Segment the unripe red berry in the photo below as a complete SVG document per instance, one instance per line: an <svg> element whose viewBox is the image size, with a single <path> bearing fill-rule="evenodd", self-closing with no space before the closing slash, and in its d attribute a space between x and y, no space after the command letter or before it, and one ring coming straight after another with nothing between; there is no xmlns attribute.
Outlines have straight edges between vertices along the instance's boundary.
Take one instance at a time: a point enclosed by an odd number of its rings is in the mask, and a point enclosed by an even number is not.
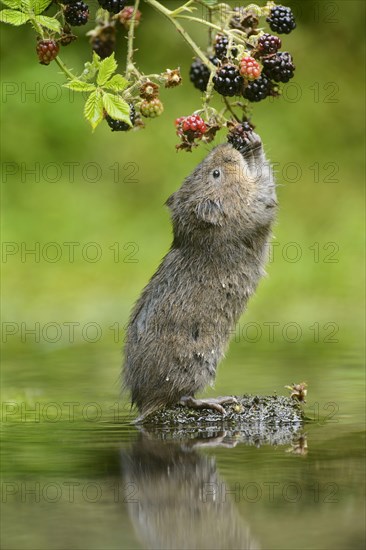
<svg viewBox="0 0 366 550"><path fill-rule="evenodd" d="M255 80L259 78L261 74L262 69L258 62L251 56L246 57L242 58L239 64L239 68L241 76L242 76L248 80Z"/></svg>
<svg viewBox="0 0 366 550"><path fill-rule="evenodd" d="M45 39L43 40L39 40L37 44L36 50L40 63L44 65L47 65L57 57L59 50L59 44L55 40L49 39Z"/></svg>

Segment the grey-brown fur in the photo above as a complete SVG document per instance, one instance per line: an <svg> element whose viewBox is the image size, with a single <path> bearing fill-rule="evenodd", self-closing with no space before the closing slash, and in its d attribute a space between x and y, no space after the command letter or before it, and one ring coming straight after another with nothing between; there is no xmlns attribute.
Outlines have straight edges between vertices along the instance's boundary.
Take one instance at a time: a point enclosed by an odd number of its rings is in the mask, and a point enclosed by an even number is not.
<svg viewBox="0 0 366 550"><path fill-rule="evenodd" d="M276 209L275 184L270 166L265 157L259 137L253 134L246 150L242 155L229 144L218 145L210 153L167 201L171 211L174 236L172 246L135 305L130 319L125 350L124 384L130 390L132 401L144 416L164 405L174 405L183 396L192 396L214 381L217 365L223 356L234 327L263 274L268 252L268 243ZM218 178L213 175L216 169L222 174Z"/></svg>

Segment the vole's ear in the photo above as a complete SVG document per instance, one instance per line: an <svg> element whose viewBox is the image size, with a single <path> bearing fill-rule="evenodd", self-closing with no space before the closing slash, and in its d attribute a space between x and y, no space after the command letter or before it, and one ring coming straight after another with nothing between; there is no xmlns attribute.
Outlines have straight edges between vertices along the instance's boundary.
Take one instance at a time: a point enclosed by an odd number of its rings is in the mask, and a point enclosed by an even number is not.
<svg viewBox="0 0 366 550"><path fill-rule="evenodd" d="M215 201L210 199L206 199L198 204L195 209L195 213L197 218L209 224L216 225L221 225L224 217L224 212L221 204L219 200Z"/></svg>

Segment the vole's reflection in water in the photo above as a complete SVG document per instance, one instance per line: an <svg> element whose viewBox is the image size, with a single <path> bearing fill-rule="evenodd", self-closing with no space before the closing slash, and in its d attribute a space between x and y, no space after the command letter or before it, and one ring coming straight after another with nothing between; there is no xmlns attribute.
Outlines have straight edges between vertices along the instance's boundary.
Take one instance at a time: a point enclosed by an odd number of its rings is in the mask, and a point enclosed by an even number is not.
<svg viewBox="0 0 366 550"><path fill-rule="evenodd" d="M218 476L215 457L206 455L197 451L197 447L220 445L233 446L235 443L226 443L224 436L215 438L174 442L154 439L149 435L142 433L129 451L122 451L122 461L127 504L130 517L137 535L146 549L256 549L260 547L251 532L248 523L240 516L233 500L233 495L228 492L217 491L220 487L225 486Z"/></svg>

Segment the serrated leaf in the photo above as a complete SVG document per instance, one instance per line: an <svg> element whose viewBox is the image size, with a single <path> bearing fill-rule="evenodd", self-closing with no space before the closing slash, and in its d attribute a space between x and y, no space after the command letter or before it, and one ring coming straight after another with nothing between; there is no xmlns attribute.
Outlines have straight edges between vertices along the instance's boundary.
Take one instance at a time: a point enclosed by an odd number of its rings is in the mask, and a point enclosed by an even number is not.
<svg viewBox="0 0 366 550"><path fill-rule="evenodd" d="M104 85L106 81L110 78L117 68L117 64L114 57L114 51L112 55L102 60L99 65L99 70L97 78L97 82L100 86Z"/></svg>
<svg viewBox="0 0 366 550"><path fill-rule="evenodd" d="M93 84L78 80L71 80L71 81L63 85L63 87L65 87L74 91L79 92L91 92L95 90L96 89L94 85Z"/></svg>
<svg viewBox="0 0 366 550"><path fill-rule="evenodd" d="M106 89L112 90L116 92L122 92L127 86L128 88L129 83L122 75L118 74L114 75L112 78L105 83L103 87Z"/></svg>
<svg viewBox="0 0 366 550"><path fill-rule="evenodd" d="M42 26L47 28L52 31L60 33L61 31L61 25L59 21L53 18L45 16L40 15L36 15L34 19Z"/></svg>
<svg viewBox="0 0 366 550"><path fill-rule="evenodd" d="M127 102L118 96L107 93L103 93L103 104L106 111L112 118L116 120L120 120L126 123L130 126L132 125L130 118L130 107Z"/></svg>
<svg viewBox="0 0 366 550"><path fill-rule="evenodd" d="M101 94L99 91L93 91L89 96L86 102L84 109L84 114L85 118L89 121L93 129L94 130L103 118L103 102Z"/></svg>
<svg viewBox="0 0 366 550"><path fill-rule="evenodd" d="M99 68L101 60L100 56L94 51L93 52L92 62L95 68Z"/></svg>
<svg viewBox="0 0 366 550"><path fill-rule="evenodd" d="M10 8L15 9L20 9L21 11L22 4L22 0L1 0L3 4L4 4Z"/></svg>
<svg viewBox="0 0 366 550"><path fill-rule="evenodd" d="M3 9L5 10L0 11L0 21L6 23L11 24L15 26L19 26L25 23L29 20L29 16L19 11L12 10L8 9Z"/></svg>
<svg viewBox="0 0 366 550"><path fill-rule="evenodd" d="M30 6L34 13L37 15L41 14L52 2L52 0L30 0Z"/></svg>
<svg viewBox="0 0 366 550"><path fill-rule="evenodd" d="M88 81L93 80L96 74L97 70L93 63L87 61L84 65L84 69L80 76L78 78L79 80L84 81Z"/></svg>

